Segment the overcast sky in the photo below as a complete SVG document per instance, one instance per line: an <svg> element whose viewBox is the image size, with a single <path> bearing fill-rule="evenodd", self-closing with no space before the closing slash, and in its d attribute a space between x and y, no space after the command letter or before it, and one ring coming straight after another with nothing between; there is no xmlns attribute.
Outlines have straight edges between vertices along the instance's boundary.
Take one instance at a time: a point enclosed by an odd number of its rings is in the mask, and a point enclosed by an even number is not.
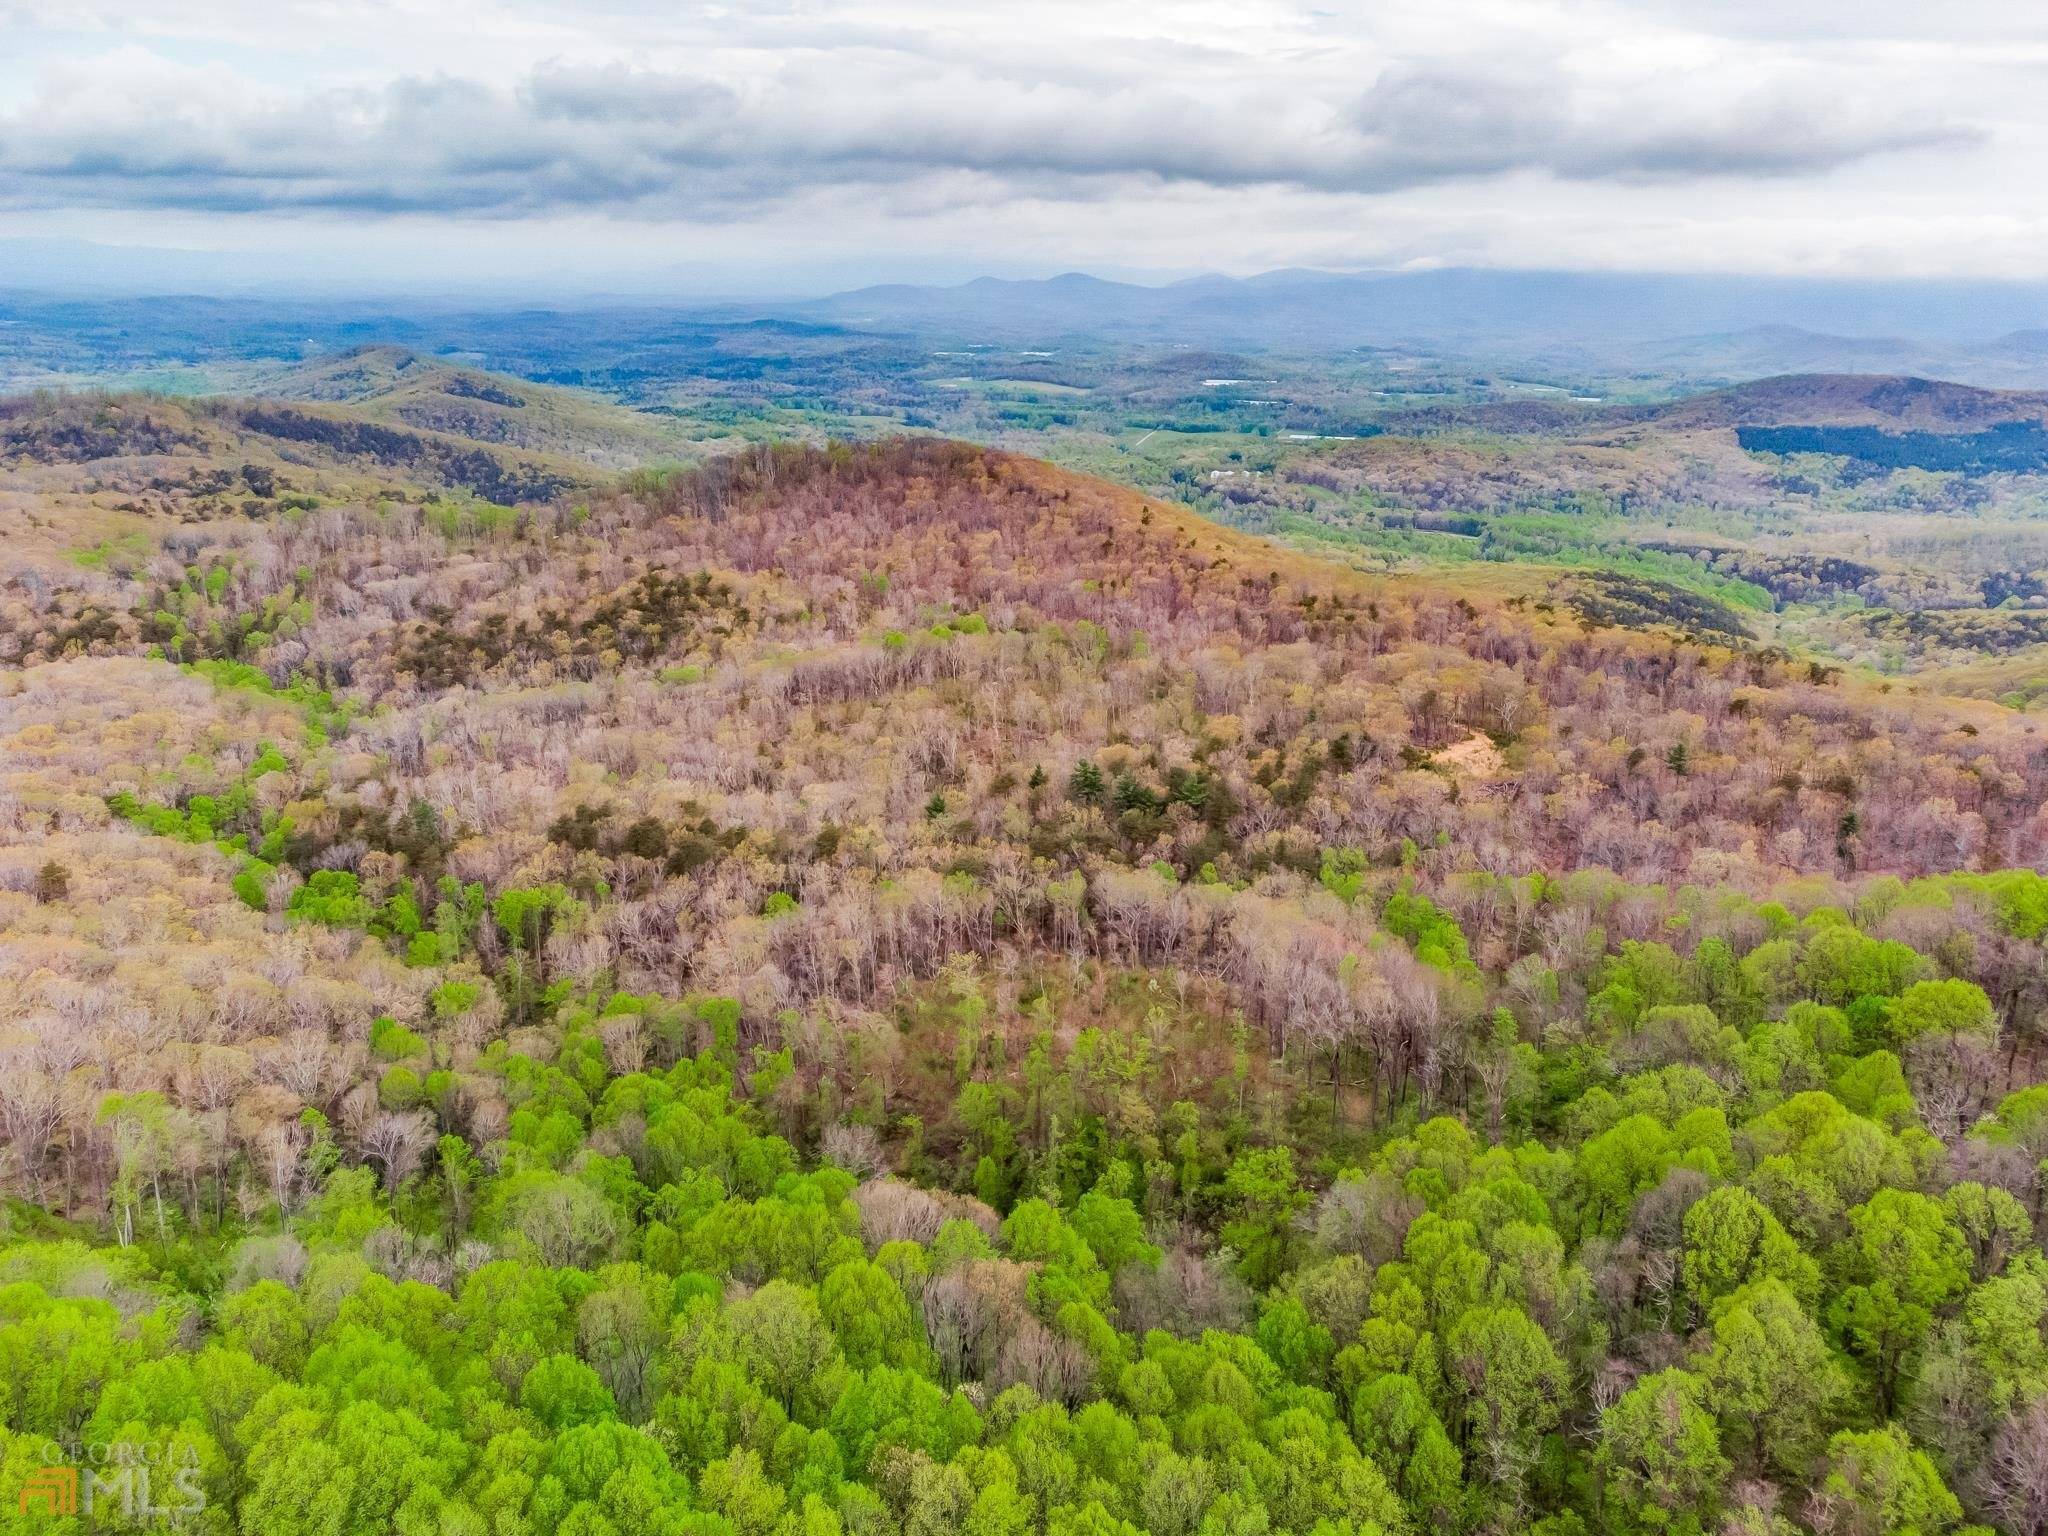
<svg viewBox="0 0 2048 1536"><path fill-rule="evenodd" d="M415 6L281 0L0 0L0 235L226 251L244 272L571 286L653 274L720 291L1082 269L1123 274L1449 265L1907 276L2048 278L2048 5L2017 0L1718 0L1551 4L1540 0L1363 0L1321 8L1269 0L1039 0L1011 7L957 0L715 5L447 0Z"/></svg>

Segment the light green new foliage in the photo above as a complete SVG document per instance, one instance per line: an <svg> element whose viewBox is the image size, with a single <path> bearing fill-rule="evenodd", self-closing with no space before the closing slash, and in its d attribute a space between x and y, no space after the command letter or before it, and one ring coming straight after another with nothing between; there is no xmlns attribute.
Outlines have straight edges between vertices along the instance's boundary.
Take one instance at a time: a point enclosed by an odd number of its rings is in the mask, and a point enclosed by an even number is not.
<svg viewBox="0 0 2048 1536"><path fill-rule="evenodd" d="M2016 1403L2032 1401L2048 1391L2048 1320L2048 1264L2031 1252L2006 1275L1986 1281L1970 1293L1962 1309L1961 1331L1976 1385L1986 1407L2003 1412Z"/></svg>
<svg viewBox="0 0 2048 1536"><path fill-rule="evenodd" d="M1402 1373L1386 1373L1363 1385L1353 1398L1351 1423L1360 1448L1374 1460L1394 1483L1418 1528L1436 1527L1456 1517L1463 1500L1461 1459L1439 1418L1414 1379Z"/></svg>
<svg viewBox="0 0 2048 1536"><path fill-rule="evenodd" d="M1683 1277L1688 1297L1702 1314L1710 1312L1717 1301L1757 1281L1774 1278L1809 1306L1819 1296L1820 1278L1817 1264L1800 1249L1769 1209L1753 1195L1736 1185L1712 1190L1687 1210L1684 1220Z"/></svg>
<svg viewBox="0 0 2048 1536"><path fill-rule="evenodd" d="M917 1368L924 1356L922 1329L898 1283L885 1268L865 1260L850 1260L829 1271L819 1287L819 1309L849 1367L862 1370L884 1363L907 1368Z"/></svg>
<svg viewBox="0 0 2048 1536"><path fill-rule="evenodd" d="M1961 1523L1962 1507L1924 1451L1918 1450L1896 1425L1866 1432L1842 1431L1828 1443L1822 1496L1838 1505L1841 1529L1878 1532L1883 1536L1941 1536Z"/></svg>
<svg viewBox="0 0 2048 1536"><path fill-rule="evenodd" d="M302 884L296 909L228 912L297 958L358 954L367 1001L349 1028L190 1043L147 1086L86 1096L34 1169L48 1208L12 1203L0 1256L0 1479L0 1531L38 1436L173 1440L193 1453L211 1503L194 1531L354 1536L1386 1536L1958 1536L1965 1518L2035 1532L2012 1490L2048 1396L2048 1262L2039 1249L2048 1088L2020 1086L1971 1127L1999 1072L2031 1069L2029 1040L1984 999L2025 995L2041 955L2001 926L1995 963L1977 961L1995 916L1977 887L1812 881L1777 908L1725 889L1649 893L1607 874L1528 884L1472 875L1421 886L1430 858L1332 860L1336 894L1303 843L1252 886L1300 889L1316 943L1331 938L1329 1015L1359 1024L1337 1049L1278 1017L1271 1049L1220 978L1116 966L1003 970L961 954L848 1024L764 981L758 997L666 996L652 980L573 976L562 956L615 910L528 872L494 890L420 879L398 903L380 871ZM819 940L822 903L761 920L758 882L728 893L765 967ZM218 1001L281 1026L333 999L290 970L241 977ZM22 1057L0 1083L13 1130L82 1088ZM1468 934L1464 959L1432 966L1370 926L1386 902L1416 932ZM1047 876L1053 919L1097 924L1110 881ZM1172 880L1130 871L1144 902L1225 904L1245 892ZM1369 1058L1423 1041L1450 1054L1398 1082ZM1388 979L1428 989L1431 1023L1381 1008ZM962 868L931 888L971 907L1000 882ZM1956 923L1909 964L1886 945L1951 912ZM1688 789L1713 783L1709 733L1696 733ZM1658 940L1575 937L1593 919ZM1497 969L1515 931L1537 967ZM1115 779L1161 778L1128 753Z"/></svg>
<svg viewBox="0 0 2048 1536"><path fill-rule="evenodd" d="M1906 989L1891 1009L1888 1025L1895 1039L1905 1043L1929 1032L1995 1034L1996 1024L1992 1005L1982 988L1966 980L1952 978L1917 982Z"/></svg>
<svg viewBox="0 0 2048 1536"><path fill-rule="evenodd" d="M1453 1323L1445 1340L1447 1362L1460 1399L1475 1458L1486 1468L1502 1498L1513 1498L1541 1437L1556 1424L1566 1383L1565 1369L1549 1339L1526 1314L1513 1307L1479 1307L1471 1309Z"/></svg>
<svg viewBox="0 0 2048 1536"><path fill-rule="evenodd" d="M1722 1455L1714 1416L1706 1407L1707 1384L1697 1375L1675 1368L1642 1379L1602 1414L1596 1464L1605 1480L1610 1516L1620 1530L1696 1532L1712 1516L1729 1463Z"/></svg>
<svg viewBox="0 0 2048 1536"><path fill-rule="evenodd" d="M1851 1235L1842 1248L1842 1269L1852 1281L1836 1299L1830 1313L1875 1378L1880 1404L1888 1409L1895 1400L1896 1386L1909 1354L1921 1344L1931 1326L1934 1310L1962 1293L1969 1283L1969 1256L1959 1232L1938 1200L1911 1191L1885 1188L1850 1213Z"/></svg>
<svg viewBox="0 0 2048 1536"><path fill-rule="evenodd" d="M1722 1445L1750 1472L1797 1476L1806 1470L1824 1435L1830 1412L1848 1387L1817 1323L1791 1288L1778 1276L1763 1276L1719 1300L1710 1330L1711 1343L1698 1365L1707 1385L1707 1404L1719 1418Z"/></svg>
<svg viewBox="0 0 2048 1536"><path fill-rule="evenodd" d="M2010 1259L2023 1253L2033 1237L2033 1223L2024 1205L2007 1190L1967 1180L1950 1188L1942 1197L1942 1206L1968 1250L1972 1279L1981 1283L2002 1272Z"/></svg>

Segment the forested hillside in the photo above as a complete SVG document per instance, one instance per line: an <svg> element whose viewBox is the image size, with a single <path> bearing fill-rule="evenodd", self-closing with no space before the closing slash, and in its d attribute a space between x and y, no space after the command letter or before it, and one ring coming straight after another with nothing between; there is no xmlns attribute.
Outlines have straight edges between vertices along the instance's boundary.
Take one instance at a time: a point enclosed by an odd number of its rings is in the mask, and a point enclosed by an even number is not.
<svg viewBox="0 0 2048 1536"><path fill-rule="evenodd" d="M46 403L1 419L10 465L0 606L0 1108L10 1198L0 1268L0 1529L67 1528L15 1496L55 1452L120 1442L161 1451L160 1524L252 1533L1157 1536L2048 1531L2048 1054L2048 752L2035 715L1882 688L1706 628L1647 584L1592 603L1358 574L1040 462L937 439L752 450L693 469L463 495L429 454L375 455L356 437L277 457L276 412L397 432L342 409L261 404L118 418ZM230 492L191 479L200 456L238 465Z"/></svg>

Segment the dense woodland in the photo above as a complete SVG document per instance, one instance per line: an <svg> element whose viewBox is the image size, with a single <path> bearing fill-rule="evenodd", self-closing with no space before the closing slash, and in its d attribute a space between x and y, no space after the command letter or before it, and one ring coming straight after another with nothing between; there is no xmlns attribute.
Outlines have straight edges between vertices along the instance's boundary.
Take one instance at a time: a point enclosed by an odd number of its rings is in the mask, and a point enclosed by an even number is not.
<svg viewBox="0 0 2048 1536"><path fill-rule="evenodd" d="M1356 575L1036 462L930 439L865 448L771 449L517 508L407 489L167 518L145 547L19 562L0 597L0 1122L10 1198L0 1264L0 1529L51 1443L169 1446L206 1495L178 1528L268 1532L1255 1535L2048 1532L2048 1085L2047 747L2027 715L1864 684L1788 654L1687 637L1680 623ZM157 471L132 440L106 476Z"/></svg>
<svg viewBox="0 0 2048 1536"><path fill-rule="evenodd" d="M1743 447L1771 454L1816 453L1846 457L1871 475L1900 467L1975 474L2000 473L2037 474L2048 467L2048 435L2038 421L2016 421L1973 433L1889 432L1873 427L1847 426L1807 427L1738 427L1736 436Z"/></svg>

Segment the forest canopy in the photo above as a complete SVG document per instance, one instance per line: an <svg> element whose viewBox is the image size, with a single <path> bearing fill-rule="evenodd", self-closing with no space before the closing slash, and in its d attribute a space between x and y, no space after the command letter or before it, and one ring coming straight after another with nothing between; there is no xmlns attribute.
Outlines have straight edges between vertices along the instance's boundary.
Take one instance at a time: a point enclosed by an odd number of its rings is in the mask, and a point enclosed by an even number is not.
<svg viewBox="0 0 2048 1536"><path fill-rule="evenodd" d="M965 444L774 447L556 498L494 504L406 485L286 507L239 476L133 549L25 564L0 590L0 1119L8 1193L0 1282L0 1528L705 1536L1174 1536L2048 1531L2047 958L2048 752L2017 713L1879 687L1669 614L1623 629L1594 611L1349 572L1120 489ZM37 1477L116 1445L140 1450L159 1514L59 1513Z"/></svg>

